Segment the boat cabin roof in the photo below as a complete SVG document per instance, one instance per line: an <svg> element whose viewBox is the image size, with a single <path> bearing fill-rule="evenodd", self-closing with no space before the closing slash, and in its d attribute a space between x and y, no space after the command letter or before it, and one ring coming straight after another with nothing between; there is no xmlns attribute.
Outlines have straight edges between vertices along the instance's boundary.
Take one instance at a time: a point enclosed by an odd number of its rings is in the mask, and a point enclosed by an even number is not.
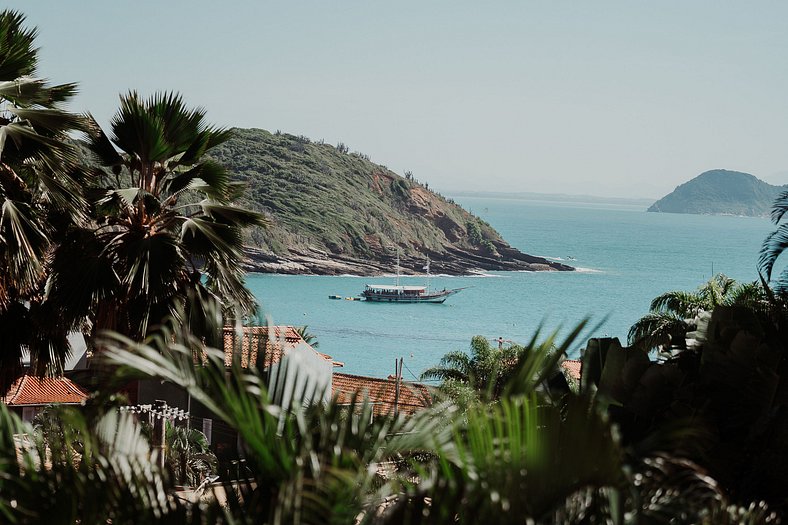
<svg viewBox="0 0 788 525"><path fill-rule="evenodd" d="M369 289L389 291L422 291L427 288L424 286L405 286L387 285L371 284L367 284L365 288Z"/></svg>

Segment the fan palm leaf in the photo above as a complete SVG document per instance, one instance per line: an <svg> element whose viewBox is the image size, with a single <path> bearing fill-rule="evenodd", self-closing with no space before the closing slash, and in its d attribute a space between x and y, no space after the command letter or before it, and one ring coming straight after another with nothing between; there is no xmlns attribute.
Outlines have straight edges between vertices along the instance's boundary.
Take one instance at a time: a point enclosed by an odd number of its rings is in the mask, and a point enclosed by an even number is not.
<svg viewBox="0 0 788 525"><path fill-rule="evenodd" d="M771 218L777 228L765 238L762 244L758 264L759 271L764 278L766 282L771 282L775 264L778 259L788 247L788 223L783 222L786 211L788 211L788 191L783 191L778 195L773 204ZM776 288L780 291L785 291L788 287L788 268L785 268L776 280Z"/></svg>
<svg viewBox="0 0 788 525"><path fill-rule="evenodd" d="M761 250L758 264L759 269L768 281L772 280L772 273L776 262L779 257L788 247L788 223L783 223L778 226L776 230L768 235L764 241ZM781 277L778 282L779 285L784 282Z"/></svg>
<svg viewBox="0 0 788 525"><path fill-rule="evenodd" d="M28 330L27 336L7 338L3 353L0 389L5 388L18 370L23 349L29 351L33 370L40 373L57 372L70 351L65 335L78 324L82 312L50 295L51 255L68 229L85 221L88 208L82 186L87 176L77 166L75 149L68 139L68 133L82 128L82 119L63 110L60 104L76 93L74 84L52 86L46 81L35 77L39 52L35 45L36 30L24 27L24 16L14 11L0 11L0 102L6 112L0 120L0 323L13 331ZM43 315L50 316L49 325L45 323Z"/></svg>
<svg viewBox="0 0 788 525"><path fill-rule="evenodd" d="M254 313L256 301L244 284L243 227L262 223L262 215L232 206L233 187L223 166L202 157L208 148L228 138L227 132L207 125L203 109L188 109L179 94L158 93L146 99L133 91L121 96L120 108L112 120L110 135L106 134L90 115L86 144L103 170L104 194L98 201L94 232L105 241L106 247L91 256L105 261L104 266L111 267L121 288L115 293L119 308L118 315L94 316L94 329L114 329L135 337L142 337L151 325L167 314L177 315L177 306L185 302L190 291L204 287L222 301L227 311L237 307L247 314ZM122 173L132 184L126 188L113 185ZM97 287L102 290L115 286L114 279ZM122 322L134 318L142 322Z"/></svg>

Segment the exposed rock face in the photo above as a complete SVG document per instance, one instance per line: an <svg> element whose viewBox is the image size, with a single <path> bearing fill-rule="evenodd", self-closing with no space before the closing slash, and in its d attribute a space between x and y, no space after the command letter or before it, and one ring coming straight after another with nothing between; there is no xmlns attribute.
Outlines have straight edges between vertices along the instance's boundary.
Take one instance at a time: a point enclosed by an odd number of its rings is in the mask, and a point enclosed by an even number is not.
<svg viewBox="0 0 788 525"><path fill-rule="evenodd" d="M348 274L365 275L394 272L397 251L404 272L420 273L429 256L433 273L460 274L494 270L545 271L569 271L572 267L525 254L512 247L488 224L409 176L404 178L356 153L348 153L344 147L337 147L286 134L272 134L262 130L235 130L234 138L211 151L211 155L230 169L235 179L247 185L241 203L266 215L269 222L268 228L252 232L249 249L249 271L300 274Z"/></svg>
<svg viewBox="0 0 788 525"><path fill-rule="evenodd" d="M362 260L315 250L301 254L294 250L283 256L279 256L250 246L247 251L250 261L248 267L249 271L265 273L334 275L371 275L392 273L396 265L396 258L389 255L384 255L374 260ZM494 258L479 256L458 250L438 255L430 263L431 272L452 275L463 275L489 271L573 271L572 267L525 254L511 248L510 257ZM403 274L423 274L424 259L411 261L400 258L400 265Z"/></svg>

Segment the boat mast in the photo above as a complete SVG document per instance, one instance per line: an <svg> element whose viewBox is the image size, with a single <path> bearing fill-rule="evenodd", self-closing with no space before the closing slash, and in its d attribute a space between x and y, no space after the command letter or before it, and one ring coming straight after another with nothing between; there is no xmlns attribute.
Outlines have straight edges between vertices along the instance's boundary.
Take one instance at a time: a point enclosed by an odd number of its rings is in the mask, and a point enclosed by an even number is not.
<svg viewBox="0 0 788 525"><path fill-rule="evenodd" d="M397 250L396 259L396 286L399 287L400 285L400 250L398 246Z"/></svg>
<svg viewBox="0 0 788 525"><path fill-rule="evenodd" d="M430 261L429 257L427 257L427 261L425 266L423 267L426 271L427 279L426 290L427 294L429 292L430 282L430 276L431 278L430 271Z"/></svg>

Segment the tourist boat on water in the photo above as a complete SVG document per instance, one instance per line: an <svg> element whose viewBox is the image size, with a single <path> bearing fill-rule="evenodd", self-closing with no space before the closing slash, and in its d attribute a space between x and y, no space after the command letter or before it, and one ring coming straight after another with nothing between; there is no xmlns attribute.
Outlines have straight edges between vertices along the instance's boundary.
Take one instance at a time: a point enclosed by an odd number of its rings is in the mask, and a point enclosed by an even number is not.
<svg viewBox="0 0 788 525"><path fill-rule="evenodd" d="M422 303L442 303L449 297L465 288L436 290L432 292L429 288L430 270L430 263L428 258L425 268L427 275L427 286L407 286L399 284L400 278L399 253L397 256L397 279L395 285L372 284L367 284L364 291L359 296L367 301L378 302Z"/></svg>
<svg viewBox="0 0 788 525"><path fill-rule="evenodd" d="M431 291L425 286L377 285L379 284L367 284L361 295L366 301L379 302L424 303L443 303L448 297L457 293L463 288L453 289L445 289L438 291Z"/></svg>

